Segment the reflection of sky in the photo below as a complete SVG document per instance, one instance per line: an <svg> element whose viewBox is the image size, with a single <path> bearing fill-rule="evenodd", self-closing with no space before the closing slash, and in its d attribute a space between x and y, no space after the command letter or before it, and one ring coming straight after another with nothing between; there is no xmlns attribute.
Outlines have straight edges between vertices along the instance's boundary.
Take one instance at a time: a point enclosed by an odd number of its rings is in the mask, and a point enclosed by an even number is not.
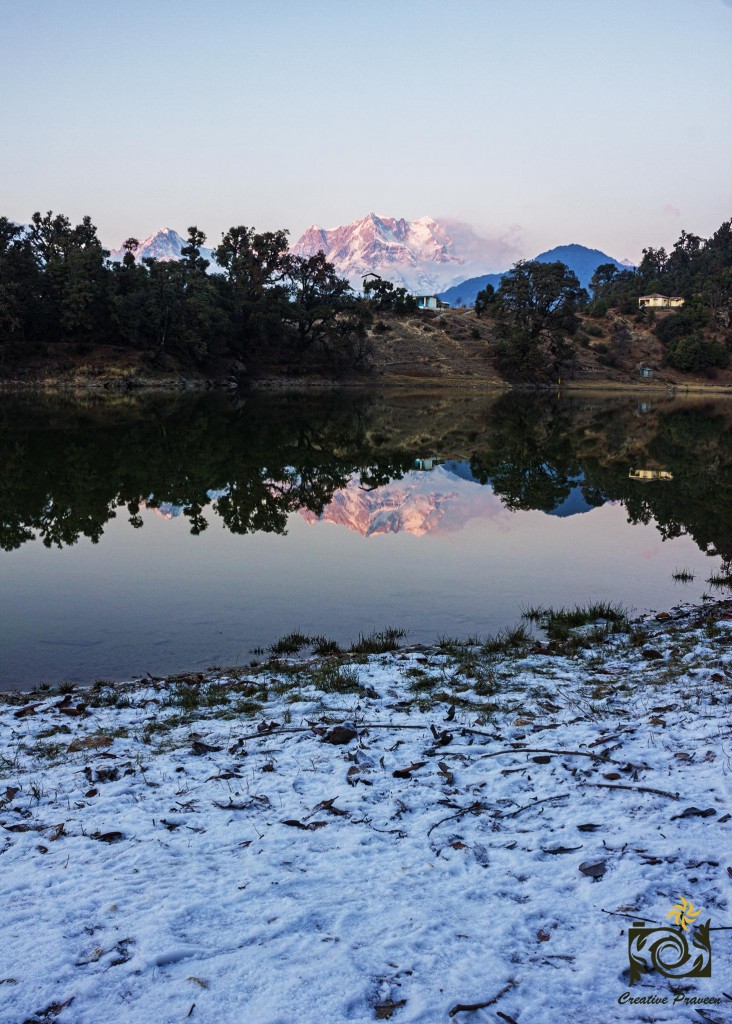
<svg viewBox="0 0 732 1024"><path fill-rule="evenodd" d="M252 646L269 643L294 627L349 642L361 631L390 624L408 629L411 641L431 642L438 634L491 633L518 620L521 608L531 604L565 605L599 598L643 608L665 608L678 601L698 599L717 560L707 559L687 536L662 544L653 525L629 526L623 506L606 505L581 515L553 516L537 511L509 513L489 489L453 476L447 489L461 496L446 507L440 527L420 536L404 531L365 539L358 530L309 525L299 513L290 516L287 536L230 534L211 507L205 509L210 528L194 538L184 515L165 520L143 509L144 528L133 531L121 515L110 523L98 546L83 538L72 548L49 550L36 541L4 555L0 591L0 686L74 678L89 681L99 677L123 678L149 671L157 674L218 664L248 663ZM407 474L407 486L418 476L417 494L429 493L440 473ZM670 575L677 566L689 566L697 581L685 589L673 583Z"/></svg>

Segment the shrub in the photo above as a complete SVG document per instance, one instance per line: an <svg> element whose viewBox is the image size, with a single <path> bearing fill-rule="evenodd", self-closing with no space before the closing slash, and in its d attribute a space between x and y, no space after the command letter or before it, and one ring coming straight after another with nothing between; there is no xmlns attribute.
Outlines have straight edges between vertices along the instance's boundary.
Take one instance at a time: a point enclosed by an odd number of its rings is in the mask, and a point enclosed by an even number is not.
<svg viewBox="0 0 732 1024"><path fill-rule="evenodd" d="M697 373L706 369L717 368L726 368L729 364L729 354L725 346L714 340L707 341L702 335L692 335L679 338L670 345L664 358L664 363L683 372Z"/></svg>
<svg viewBox="0 0 732 1024"><path fill-rule="evenodd" d="M590 322L585 322L584 329L585 333L593 337L603 337L603 332L602 328L598 325Z"/></svg>

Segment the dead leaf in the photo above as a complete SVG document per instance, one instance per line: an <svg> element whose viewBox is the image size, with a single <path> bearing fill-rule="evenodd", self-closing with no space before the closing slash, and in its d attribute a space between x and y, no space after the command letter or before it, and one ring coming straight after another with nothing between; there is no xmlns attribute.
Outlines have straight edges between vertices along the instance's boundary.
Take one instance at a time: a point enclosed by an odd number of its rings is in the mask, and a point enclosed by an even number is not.
<svg viewBox="0 0 732 1024"><path fill-rule="evenodd" d="M110 747L113 743L113 739L109 737L101 735L88 735L88 736L75 739L68 747L68 752L75 752L92 749L102 749Z"/></svg>
<svg viewBox="0 0 732 1024"><path fill-rule="evenodd" d="M396 1009L403 1007L407 1003L406 998L398 1001L388 1001L374 1006L375 1016L376 1020L387 1020L391 1018Z"/></svg>
<svg viewBox="0 0 732 1024"><path fill-rule="evenodd" d="M411 777L411 773L424 766L427 762L423 761L413 763L411 766L393 771L392 775L397 778L404 779L408 779Z"/></svg>
<svg viewBox="0 0 732 1024"><path fill-rule="evenodd" d="M208 753L221 751L219 750L223 749L219 746L210 745L204 742L195 739L192 744L191 751L194 755L202 755Z"/></svg>
<svg viewBox="0 0 732 1024"><path fill-rule="evenodd" d="M322 821L317 821L305 823L295 819L282 820L282 824L304 830L312 831L326 826L328 822Z"/></svg>
<svg viewBox="0 0 732 1024"><path fill-rule="evenodd" d="M603 827L601 824L591 823L587 823L585 824L581 824L577 826L577 830L584 832L593 832Z"/></svg>
<svg viewBox="0 0 732 1024"><path fill-rule="evenodd" d="M585 862L579 865L580 872L587 876L591 877L596 880L598 880L602 878L606 871L606 860L601 860L596 862Z"/></svg>
<svg viewBox="0 0 732 1024"><path fill-rule="evenodd" d="M208 982L200 978L193 976L189 976L186 980L197 984L203 989L207 989L209 986Z"/></svg>
<svg viewBox="0 0 732 1024"><path fill-rule="evenodd" d="M430 727L436 746L445 746L452 742L453 734L446 730L438 731L432 723Z"/></svg>
<svg viewBox="0 0 732 1024"><path fill-rule="evenodd" d="M36 703L26 704L14 713L14 718L21 718L34 715L37 708L41 706L40 702Z"/></svg>
<svg viewBox="0 0 732 1024"><path fill-rule="evenodd" d="M323 742L335 745L342 745L347 744L357 737L357 733L355 729L349 726L334 726L323 738Z"/></svg>
<svg viewBox="0 0 732 1024"><path fill-rule="evenodd" d="M584 847L581 846L571 847L560 846L548 848L542 848L542 853L551 855L562 854L566 854L571 852L575 852Z"/></svg>
<svg viewBox="0 0 732 1024"><path fill-rule="evenodd" d="M442 762L438 762L438 766L440 773L444 776L447 783L449 785L453 784L454 777L453 773L449 767L446 763L441 761Z"/></svg>
<svg viewBox="0 0 732 1024"><path fill-rule="evenodd" d="M100 946L95 948L89 956L83 958L75 963L75 966L84 966L90 963L97 962L105 952L103 947Z"/></svg>
<svg viewBox="0 0 732 1024"><path fill-rule="evenodd" d="M8 802L12 802L20 791L21 791L20 787L14 787L8 786L6 789L6 799Z"/></svg>
<svg viewBox="0 0 732 1024"><path fill-rule="evenodd" d="M550 934L543 929L539 929L537 932L537 942L546 942L550 940Z"/></svg>
<svg viewBox="0 0 732 1024"><path fill-rule="evenodd" d="M64 704L63 706L59 705L56 706L56 710L60 713L72 717L81 717L87 714L87 708L85 704L80 704L75 707L70 704Z"/></svg>
<svg viewBox="0 0 732 1024"><path fill-rule="evenodd" d="M65 832L65 823L60 823L55 826L53 833L49 837L49 841L57 841Z"/></svg>
<svg viewBox="0 0 732 1024"><path fill-rule="evenodd" d="M717 811L713 808L701 809L693 806L688 808L687 808L678 815L673 816L670 820L674 820L695 817L700 817L704 818L716 815Z"/></svg>
<svg viewBox="0 0 732 1024"><path fill-rule="evenodd" d="M112 831L105 833L100 833L98 832L89 834L90 838L110 844L118 842L125 839L124 833L117 831Z"/></svg>
<svg viewBox="0 0 732 1024"><path fill-rule="evenodd" d="M330 798L332 799L322 801L315 807L311 813L315 813L319 811L326 811L337 816L349 816L349 811L334 806L336 798Z"/></svg>
<svg viewBox="0 0 732 1024"><path fill-rule="evenodd" d="M617 772L610 772L605 774L602 776L606 779L614 781L621 779L621 774Z"/></svg>

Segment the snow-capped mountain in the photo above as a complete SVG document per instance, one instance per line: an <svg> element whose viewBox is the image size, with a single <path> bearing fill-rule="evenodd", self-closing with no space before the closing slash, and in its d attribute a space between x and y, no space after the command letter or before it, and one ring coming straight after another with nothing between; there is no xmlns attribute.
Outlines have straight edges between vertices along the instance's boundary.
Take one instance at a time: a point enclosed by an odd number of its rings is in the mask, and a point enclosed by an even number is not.
<svg viewBox="0 0 732 1024"><path fill-rule="evenodd" d="M357 291L361 290L363 276L371 272L378 274L398 286L403 286L413 293L431 293L467 277L471 266L478 262L482 270L495 261L496 240L481 239L465 225L455 224L456 232L449 231L446 225L426 216L413 221L378 216L370 212L364 219L332 229L325 229L316 225L310 226L291 249L296 255L308 257L322 250L341 276L346 277Z"/></svg>
<svg viewBox="0 0 732 1024"><path fill-rule="evenodd" d="M140 242L134 252L136 261L140 262L145 258L153 258L162 262L174 261L181 259L181 251L187 241L174 230L166 227L157 230L147 238ZM109 258L111 262L121 262L125 252L124 247L112 250ZM201 255L212 263L212 249L201 247Z"/></svg>

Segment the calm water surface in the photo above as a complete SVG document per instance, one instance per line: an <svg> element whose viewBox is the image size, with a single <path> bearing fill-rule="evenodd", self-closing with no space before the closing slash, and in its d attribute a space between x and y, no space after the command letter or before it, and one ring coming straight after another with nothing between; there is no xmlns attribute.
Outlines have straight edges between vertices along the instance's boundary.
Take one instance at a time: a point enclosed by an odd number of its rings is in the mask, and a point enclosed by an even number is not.
<svg viewBox="0 0 732 1024"><path fill-rule="evenodd" d="M350 392L346 394L71 400L3 398L0 404L0 690L66 680L86 682L250 662L253 650L294 629L349 642L361 632L390 625L406 628L413 642L433 642L439 634L486 634L515 623L527 605L563 605L605 598L642 611L717 594L706 579L732 558L732 401L629 397L445 396ZM683 566L696 576L686 587L671 578ZM637 471L666 478L635 480Z"/></svg>

